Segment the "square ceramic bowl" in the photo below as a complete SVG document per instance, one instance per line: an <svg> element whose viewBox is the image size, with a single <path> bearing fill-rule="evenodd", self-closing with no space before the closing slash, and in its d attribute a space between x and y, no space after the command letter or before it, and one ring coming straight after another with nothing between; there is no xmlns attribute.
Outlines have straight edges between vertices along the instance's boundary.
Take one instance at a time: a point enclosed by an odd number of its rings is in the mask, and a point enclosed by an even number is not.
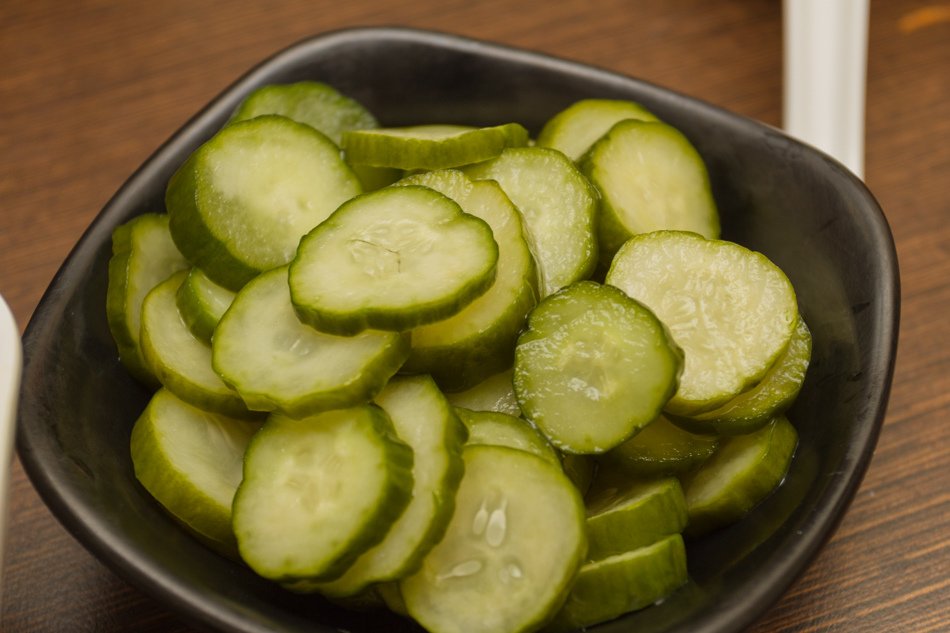
<svg viewBox="0 0 950 633"><path fill-rule="evenodd" d="M166 182L179 163L222 125L243 96L262 84L317 78L364 103L386 125L440 122L487 125L518 121L536 133L548 118L577 99L592 97L631 99L640 102L686 134L706 160L721 213L724 237L765 253L788 273L797 291L801 309L814 334L813 360L802 393L789 415L800 431L801 443L785 484L741 522L689 545L690 583L662 603L595 628L604 632L720 632L741 630L762 614L816 555L845 511L867 467L885 411L895 355L899 301L896 257L892 238L880 208L861 182L835 161L769 127L653 85L572 62L454 36L396 28L345 30L308 39L274 56L244 76L183 127L132 176L96 218L56 276L26 330L19 441L20 456L36 488L63 524L90 550L130 582L206 628L249 633L419 631L412 622L384 613L353 613L318 598L292 595L208 550L179 528L134 480L128 449L130 428L150 395L120 367L104 311L111 230L136 214L161 209Z"/></svg>

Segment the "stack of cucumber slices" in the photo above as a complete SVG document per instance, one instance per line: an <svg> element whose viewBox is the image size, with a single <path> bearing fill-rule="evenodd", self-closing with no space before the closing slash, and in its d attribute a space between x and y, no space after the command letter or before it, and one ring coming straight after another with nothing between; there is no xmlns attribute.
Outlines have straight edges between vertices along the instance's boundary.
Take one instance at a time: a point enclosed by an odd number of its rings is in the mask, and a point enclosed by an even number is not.
<svg viewBox="0 0 950 633"><path fill-rule="evenodd" d="M144 213L114 231L106 310L121 362L155 393L130 432L135 477L177 521L213 549L294 592L314 592L349 605L388 607L434 633L569 631L603 622L662 600L688 580L685 541L739 520L782 482L796 448L797 433L784 413L802 388L812 343L788 278L764 256L722 239L705 165L686 137L635 102L593 99L577 102L551 119L534 141L516 121L487 127L431 124L386 129L360 104L323 83L264 86L249 96L223 128L189 157L168 182L164 212Z"/></svg>

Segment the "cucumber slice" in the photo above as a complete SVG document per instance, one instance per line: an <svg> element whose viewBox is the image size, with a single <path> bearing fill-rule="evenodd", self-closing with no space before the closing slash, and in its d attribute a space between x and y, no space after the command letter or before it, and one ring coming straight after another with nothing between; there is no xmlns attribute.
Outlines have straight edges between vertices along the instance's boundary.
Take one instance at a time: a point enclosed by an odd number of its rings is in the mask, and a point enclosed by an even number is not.
<svg viewBox="0 0 950 633"><path fill-rule="evenodd" d="M682 362L682 354L663 325L649 309L613 287L582 280L544 299L529 315L527 330L519 337L515 352L514 385L520 406L527 419L538 427L558 449L572 453L601 453L621 444L655 418L675 390Z"/></svg>
<svg viewBox="0 0 950 633"><path fill-rule="evenodd" d="M630 439L600 457L599 462L603 468L622 471L630 476L645 477L656 477L686 473L700 466L714 453L720 442L716 436L695 434L678 427L667 418L661 415Z"/></svg>
<svg viewBox="0 0 950 633"><path fill-rule="evenodd" d="M696 537L716 528L736 522L780 485L788 469L797 444L797 432L784 415L778 415L766 426L752 433L733 437L724 442L716 454L697 471L683 481L690 520L685 533Z"/></svg>
<svg viewBox="0 0 950 633"><path fill-rule="evenodd" d="M456 201L465 212L480 218L489 224L498 247L498 260L495 281L486 292L456 314L443 320L416 328L412 332L412 351L403 371L430 374L444 390L457 391L471 387L493 374L512 366L515 342L529 311L538 301L537 270L524 236L520 214L497 184L492 181L472 181L459 170L442 170L414 175L403 179L399 184L415 184L429 187Z"/></svg>
<svg viewBox="0 0 950 633"><path fill-rule="evenodd" d="M409 614L431 633L486 633L531 631L542 625L561 605L586 551L582 504L579 494L559 468L536 456L520 450L496 446L468 446L464 449L465 473L456 497L456 510L444 538L424 559L422 569L399 584Z"/></svg>
<svg viewBox="0 0 950 633"><path fill-rule="evenodd" d="M136 477L146 490L178 521L215 550L233 558L238 556L236 541L231 526L231 508L234 495L241 481L244 452L252 436L260 426L260 422L242 420L205 412L182 401L165 388L155 393L132 429L130 445L132 463Z"/></svg>
<svg viewBox="0 0 950 633"><path fill-rule="evenodd" d="M287 266L264 273L249 283L240 291L215 331L212 347L212 364L219 375L238 392L251 409L265 411L276 410L293 417L302 417L322 410L352 406L365 402L379 392L409 354L409 338L401 333L367 330L353 337L342 337L320 332L300 322L293 309L290 299Z"/></svg>
<svg viewBox="0 0 950 633"><path fill-rule="evenodd" d="M593 272L597 262L597 244L595 236L595 222L599 205L597 192L571 161L558 151L539 147L507 149L497 159L468 167L465 172L475 179L491 179L497 181L522 215L528 239L541 276L541 297L546 296L569 284L587 277Z"/></svg>
<svg viewBox="0 0 950 633"><path fill-rule="evenodd" d="M722 435L737 435L751 432L765 425L776 415L791 406L801 389L811 357L811 335L803 319L799 318L794 332L787 348L760 382L753 388L740 394L721 407L707 413L701 413L692 418L674 417L673 421L685 429L697 433L713 432Z"/></svg>
<svg viewBox="0 0 950 633"><path fill-rule="evenodd" d="M577 630L610 620L626 613L647 607L667 597L688 581L684 541L678 533L648 546L584 565L579 572L574 586L563 607L548 630L554 632L564 632Z"/></svg>
<svg viewBox="0 0 950 633"><path fill-rule="evenodd" d="M587 498L587 531L589 543L588 560L594 561L649 545L667 536L682 532L688 521L687 506L682 487L677 478L669 477L654 480L638 481L616 477L599 477Z"/></svg>
<svg viewBox="0 0 950 633"><path fill-rule="evenodd" d="M362 191L359 181L342 159L338 148L327 137L310 127L280 116L269 115L228 125L195 151L171 178L166 193L166 206L170 215L172 236L183 254L218 284L235 291L260 272L286 264L291 260L301 237L326 218L343 202Z"/></svg>
<svg viewBox="0 0 950 633"><path fill-rule="evenodd" d="M584 99L576 102L550 119L543 127L537 138L537 145L557 149L575 161L579 161L595 142L608 132L612 126L622 120L629 119L648 121L658 121L657 117L640 104L631 101L604 99Z"/></svg>
<svg viewBox="0 0 950 633"><path fill-rule="evenodd" d="M375 589L385 604L392 612L405 617L410 617L400 590L398 581L393 581L389 582L385 582L375 585Z"/></svg>
<svg viewBox="0 0 950 633"><path fill-rule="evenodd" d="M162 385L181 399L201 409L230 416L248 417L249 412L242 398L223 381L212 367L211 348L193 335L181 317L176 304L176 295L188 272L180 271L154 288L143 301L141 343L144 358Z"/></svg>
<svg viewBox="0 0 950 633"><path fill-rule="evenodd" d="M465 428L431 378L427 376L394 378L376 398L376 403L388 413L399 437L409 445L414 454L412 499L406 509L394 523L383 541L360 556L340 578L316 587L322 593L333 597L354 595L366 589L370 584L398 579L417 569L423 558L442 537L454 510L454 498L464 470L461 453L466 436Z"/></svg>
<svg viewBox="0 0 950 633"><path fill-rule="evenodd" d="M401 515L411 497L413 451L395 436L389 417L376 406L366 405L354 408L330 411L297 420L273 413L252 440L246 452L242 482L234 498L232 523L242 559L260 575L277 581L330 580L342 574L359 555L383 539L393 522Z"/></svg>
<svg viewBox="0 0 950 633"><path fill-rule="evenodd" d="M562 453L561 458L562 467L565 473L581 494L583 496L587 494L595 476L596 468L596 464L591 456L585 455Z"/></svg>
<svg viewBox="0 0 950 633"><path fill-rule="evenodd" d="M301 240L297 255L290 266L289 280L293 304L301 319L322 331L335 334L352 335L365 329L404 330L451 316L485 292L494 280L499 251L489 226L482 220L462 212L458 204L431 189L419 186L388 187L356 197L346 203Z"/></svg>
<svg viewBox="0 0 950 633"><path fill-rule="evenodd" d="M513 379L513 370L510 368L491 376L466 391L446 394L448 399L454 406L476 411L494 411L518 417L522 415L521 410L514 392Z"/></svg>
<svg viewBox="0 0 950 633"><path fill-rule="evenodd" d="M631 235L659 230L683 230L698 233L708 238L718 238L720 229L719 216L711 191L708 174L704 162L685 136L673 127L659 122L627 120L616 124L605 136L594 145L581 164L581 169L598 188L603 196L598 231L602 264L608 265L618 249Z"/></svg>
<svg viewBox="0 0 950 633"><path fill-rule="evenodd" d="M169 232L167 215L148 213L137 217L116 228L112 235L112 255L109 262L106 304L106 315L109 328L118 349L120 361L139 380L150 385L157 385L157 379L145 362L140 345L141 313L144 299L148 292L175 272L188 268L188 264L176 247Z"/></svg>
<svg viewBox="0 0 950 633"><path fill-rule="evenodd" d="M665 408L668 413L686 417L717 408L760 381L788 345L798 318L798 310L794 289L785 274L764 256L731 242L705 239L694 233L675 231L661 231L634 236L618 251L605 280L649 307L672 332L673 337L685 353L685 364L678 390Z"/></svg>
<svg viewBox="0 0 950 633"><path fill-rule="evenodd" d="M525 420L502 413L471 410L456 408L457 414L468 430L468 445L482 445L505 446L525 451L538 456L553 464L560 466L561 462L557 453L540 433Z"/></svg>
<svg viewBox="0 0 950 633"><path fill-rule="evenodd" d="M372 114L358 102L342 94L334 88L321 82L304 81L291 84L275 84L263 86L250 93L238 107L230 119L231 124L265 115L281 115L314 128L332 140L336 145L340 145L343 133L351 130L370 129L378 127L378 122Z"/></svg>
<svg viewBox="0 0 950 633"><path fill-rule="evenodd" d="M234 299L235 293L213 282L199 268L192 268L176 294L176 303L182 318L193 334L198 338L209 344L216 326Z"/></svg>
<svg viewBox="0 0 950 633"><path fill-rule="evenodd" d="M352 131L344 133L342 143L348 160L356 164L412 170L418 169L435 170L462 166L496 157L506 148L527 145L528 132L521 124L509 123L500 126L478 128L455 125L423 125L407 127Z"/></svg>

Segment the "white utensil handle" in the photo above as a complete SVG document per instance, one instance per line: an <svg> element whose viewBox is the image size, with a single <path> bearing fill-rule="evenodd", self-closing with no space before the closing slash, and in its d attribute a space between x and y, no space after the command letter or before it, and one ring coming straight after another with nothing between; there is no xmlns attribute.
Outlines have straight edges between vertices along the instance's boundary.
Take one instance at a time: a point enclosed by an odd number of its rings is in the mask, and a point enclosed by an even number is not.
<svg viewBox="0 0 950 633"><path fill-rule="evenodd" d="M784 0L784 128L790 134L834 156L858 176L863 178L864 162L864 127L869 7L868 0Z"/></svg>
<svg viewBox="0 0 950 633"><path fill-rule="evenodd" d="M4 534L6 521L7 499L16 414L20 379L22 356L22 344L14 318L2 296L0 296L0 565L2 567Z"/></svg>

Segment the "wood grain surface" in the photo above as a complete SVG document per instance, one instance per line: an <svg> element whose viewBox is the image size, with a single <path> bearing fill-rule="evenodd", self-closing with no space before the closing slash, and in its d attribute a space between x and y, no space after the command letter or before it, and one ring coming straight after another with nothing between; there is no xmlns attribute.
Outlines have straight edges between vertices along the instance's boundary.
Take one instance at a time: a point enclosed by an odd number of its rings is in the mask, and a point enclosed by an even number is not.
<svg viewBox="0 0 950 633"><path fill-rule="evenodd" d="M0 288L22 328L66 254L104 203L147 156L195 112L257 61L305 36L348 26L404 25L441 30L549 53L647 79L774 125L781 119L781 4L776 0L297 0L246 2L237 0L0 0ZM902 276L902 323L896 374L886 422L871 466L851 508L827 548L751 631L857 631L934 632L950 629L950 317L950 2L907 0L873 0L871 11L867 101L866 182L883 207L896 240ZM3 632L191 632L180 618L116 577L72 539L47 510L15 462L0 627Z"/></svg>

